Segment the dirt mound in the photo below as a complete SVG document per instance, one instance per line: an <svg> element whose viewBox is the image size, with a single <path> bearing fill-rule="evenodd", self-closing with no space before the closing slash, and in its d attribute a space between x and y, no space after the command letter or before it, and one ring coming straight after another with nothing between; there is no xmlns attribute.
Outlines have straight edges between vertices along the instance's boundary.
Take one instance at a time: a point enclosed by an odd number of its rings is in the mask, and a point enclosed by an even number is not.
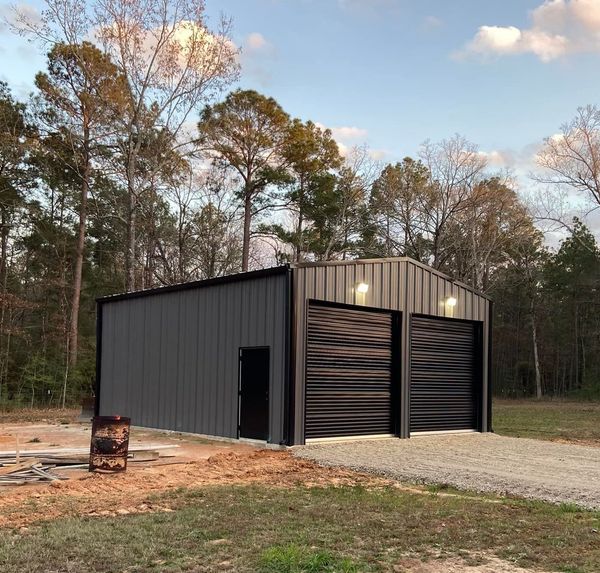
<svg viewBox="0 0 600 573"><path fill-rule="evenodd" d="M182 487L195 487L212 484L263 483L281 487L299 485L318 487L352 485L359 483L373 487L389 484L389 480L360 474L350 470L321 467L310 461L293 457L289 452L281 451L259 450L246 453L222 452L206 460L172 463L161 462L135 465L131 464L126 472L119 474L107 474L80 472L71 472L72 479L39 486L23 486L0 492L0 527L22 527L36 522L63 516L98 515L103 516L169 510L169 506L153 504L150 499L154 494Z"/></svg>

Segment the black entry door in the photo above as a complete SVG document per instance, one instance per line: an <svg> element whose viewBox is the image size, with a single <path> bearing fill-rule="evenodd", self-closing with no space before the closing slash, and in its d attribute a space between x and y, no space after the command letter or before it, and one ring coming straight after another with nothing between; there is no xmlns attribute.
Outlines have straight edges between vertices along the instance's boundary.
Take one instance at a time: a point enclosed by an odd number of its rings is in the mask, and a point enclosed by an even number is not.
<svg viewBox="0 0 600 573"><path fill-rule="evenodd" d="M268 436L269 384L269 348L242 348L240 352L240 385L239 390L240 398L239 437L263 440L267 440Z"/></svg>

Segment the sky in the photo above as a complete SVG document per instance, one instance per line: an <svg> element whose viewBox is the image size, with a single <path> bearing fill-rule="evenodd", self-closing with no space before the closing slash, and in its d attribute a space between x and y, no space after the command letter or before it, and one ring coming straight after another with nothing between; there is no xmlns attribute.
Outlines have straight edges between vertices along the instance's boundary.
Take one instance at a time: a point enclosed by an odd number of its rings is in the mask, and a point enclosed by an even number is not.
<svg viewBox="0 0 600 573"><path fill-rule="evenodd" d="M600 0L205 0L209 24L217 25L221 12L233 19L233 41L242 48L242 75L238 85L271 95L293 116L312 120L332 129L337 141L344 147L367 143L374 158L392 162L418 153L419 145L427 139L437 141L460 133L486 153L492 167L512 169L520 175L523 186L537 146L573 116L578 106L600 102ZM44 66L44 58L38 51L0 24L0 79L8 81L17 97L24 97L32 89L34 74ZM9 14L8 2L0 0L0 18ZM31 9L40 9L40 0L30 0Z"/></svg>

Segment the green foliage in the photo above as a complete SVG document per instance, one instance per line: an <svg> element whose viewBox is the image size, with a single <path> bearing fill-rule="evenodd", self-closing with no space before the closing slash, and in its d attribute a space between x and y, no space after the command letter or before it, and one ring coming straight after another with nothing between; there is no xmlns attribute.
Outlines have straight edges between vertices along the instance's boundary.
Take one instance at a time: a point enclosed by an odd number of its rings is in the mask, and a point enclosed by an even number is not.
<svg viewBox="0 0 600 573"><path fill-rule="evenodd" d="M287 545L269 548L263 552L259 571L266 573L354 573L359 571L357 565L347 558L341 559L336 557L328 551L312 551L296 545Z"/></svg>

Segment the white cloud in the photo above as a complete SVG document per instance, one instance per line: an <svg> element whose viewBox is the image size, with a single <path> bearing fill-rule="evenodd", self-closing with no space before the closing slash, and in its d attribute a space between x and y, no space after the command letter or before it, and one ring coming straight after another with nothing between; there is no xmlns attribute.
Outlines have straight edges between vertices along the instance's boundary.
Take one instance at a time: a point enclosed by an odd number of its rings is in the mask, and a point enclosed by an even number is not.
<svg viewBox="0 0 600 573"><path fill-rule="evenodd" d="M268 42L262 34L258 32L253 32L246 37L243 44L244 49L246 53L270 52L273 48L272 44Z"/></svg>
<svg viewBox="0 0 600 573"><path fill-rule="evenodd" d="M513 26L484 25L480 27L474 37L458 52L453 55L458 58L473 56L485 57L524 54L533 54L545 63L570 54L600 52L600 0L545 0L542 4L530 12L531 26L523 29Z"/></svg>
<svg viewBox="0 0 600 573"><path fill-rule="evenodd" d="M338 146L339 151L342 157L348 157L357 147L361 147L366 141L368 134L368 130L354 126L346 126L332 127L328 128L321 123L315 121L315 125L322 130L329 129ZM390 154L386 151L381 149L375 149L367 148L368 156L372 159L378 161L383 159Z"/></svg>
<svg viewBox="0 0 600 573"><path fill-rule="evenodd" d="M352 126L344 126L340 127L335 127L331 128L332 134L335 139L347 140L365 139L368 136L368 130Z"/></svg>
<svg viewBox="0 0 600 573"><path fill-rule="evenodd" d="M385 157L389 155L388 152L382 149L368 149L368 154L370 158L376 161L380 161L384 159Z"/></svg>
<svg viewBox="0 0 600 573"><path fill-rule="evenodd" d="M340 155L343 157L347 157L349 152L351 148L348 146L338 141L336 141L339 151Z"/></svg>
<svg viewBox="0 0 600 573"><path fill-rule="evenodd" d="M323 130L328 129L330 130L334 139L344 141L363 139L367 138L368 132L366 129L360 128L353 126L328 127L321 123L315 122L316 126Z"/></svg>
<svg viewBox="0 0 600 573"><path fill-rule="evenodd" d="M487 163L489 167L496 168L509 168L513 166L514 162L514 158L509 152L496 150L493 150L488 152L484 151L478 151L479 156L483 158Z"/></svg>
<svg viewBox="0 0 600 573"><path fill-rule="evenodd" d="M340 153L345 158L354 145L360 141L361 144L366 138L369 132L365 129L352 126L330 127L329 128L321 123L315 121L315 125L322 130L329 129L338 146Z"/></svg>

